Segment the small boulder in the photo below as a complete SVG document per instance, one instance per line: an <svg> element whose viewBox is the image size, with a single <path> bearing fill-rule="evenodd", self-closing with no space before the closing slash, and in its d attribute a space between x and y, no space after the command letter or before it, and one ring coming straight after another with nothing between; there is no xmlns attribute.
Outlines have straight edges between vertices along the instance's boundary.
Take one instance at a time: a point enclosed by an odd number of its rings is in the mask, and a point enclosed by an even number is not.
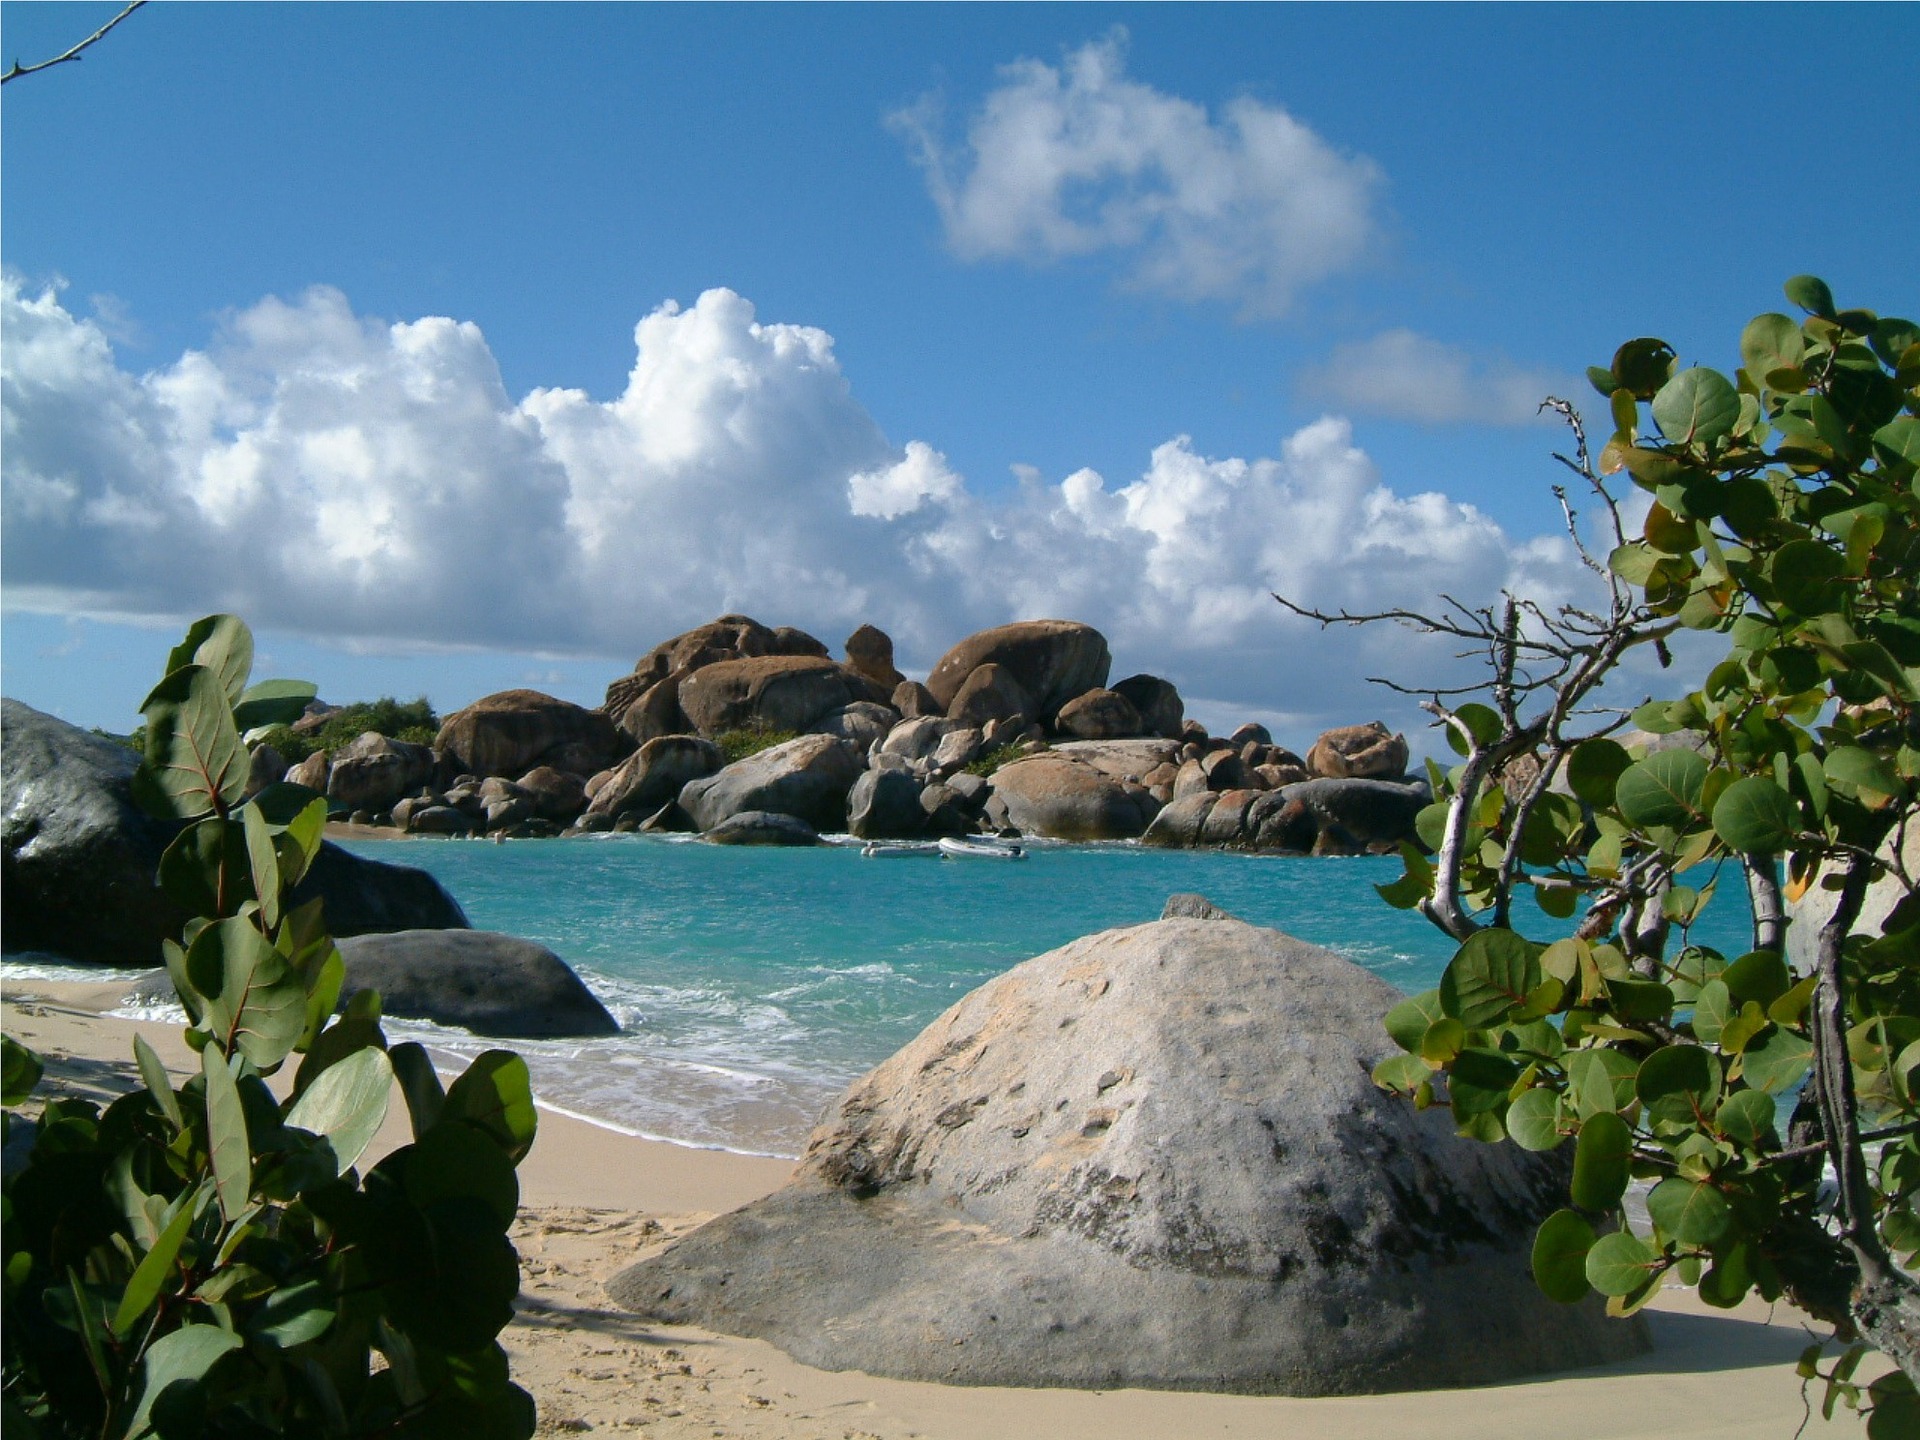
<svg viewBox="0 0 1920 1440"><path fill-rule="evenodd" d="M1111 661L1106 640L1096 629L1074 621L1034 620L1000 626L969 636L947 652L928 677L927 688L943 709L950 706L967 679L982 665L993 663L1005 667L1031 700L1030 718L1049 723L1064 703L1089 690L1106 686Z"/></svg>
<svg viewBox="0 0 1920 1440"><path fill-rule="evenodd" d="M636 744L643 744L659 736L689 732L693 728L681 709L679 702L679 688L687 672L675 672L651 684L617 713L618 728Z"/></svg>
<svg viewBox="0 0 1920 1440"><path fill-rule="evenodd" d="M909 838L922 832L927 817L920 803L921 785L905 770L871 769L861 773L848 795L847 831L860 839Z"/></svg>
<svg viewBox="0 0 1920 1440"><path fill-rule="evenodd" d="M723 754L714 742L691 735L669 735L650 739L611 772L588 806L587 813L615 818L630 812L651 813L676 798L688 782L713 774L723 767Z"/></svg>
<svg viewBox="0 0 1920 1440"><path fill-rule="evenodd" d="M484 930L413 930L348 938L338 943L347 973L341 1001L362 989L378 989L383 1014L461 1027L481 1036L537 1039L617 1034L618 1024L575 973L553 951L526 939Z"/></svg>
<svg viewBox="0 0 1920 1440"><path fill-rule="evenodd" d="M558 770L550 766L541 766L523 775L516 783L529 799L537 816L561 825L569 823L585 809L588 802L584 782L579 775Z"/></svg>
<svg viewBox="0 0 1920 1440"><path fill-rule="evenodd" d="M1247 722L1236 728L1227 739L1237 749L1242 749L1248 744L1256 744L1262 746L1269 746L1273 744L1271 733L1265 726L1254 722Z"/></svg>
<svg viewBox="0 0 1920 1440"><path fill-rule="evenodd" d="M944 709L921 682L906 680L894 689L890 701L892 708L905 718L914 718L944 715Z"/></svg>
<svg viewBox="0 0 1920 1440"><path fill-rule="evenodd" d="M702 838L713 844L748 846L809 846L821 844L820 836L812 826L792 815L765 811L743 811L729 817L703 834Z"/></svg>
<svg viewBox="0 0 1920 1440"><path fill-rule="evenodd" d="M394 803L430 780L435 772L434 752L427 746L395 740L372 731L360 735L333 755L325 790L331 802L346 809L385 813Z"/></svg>
<svg viewBox="0 0 1920 1440"><path fill-rule="evenodd" d="M1063 733L1087 740L1120 739L1139 735L1144 728L1139 712L1125 697L1110 689L1093 689L1075 698L1060 709L1056 721L1057 728Z"/></svg>
<svg viewBox="0 0 1920 1440"><path fill-rule="evenodd" d="M287 783L296 784L320 794L325 794L327 790L331 759L325 751L316 751L305 759L290 767L282 778Z"/></svg>
<svg viewBox="0 0 1920 1440"><path fill-rule="evenodd" d="M796 816L822 832L844 829L847 794L864 768L861 755L849 742L823 735L804 735L742 759L712 775L689 782L680 792L679 805L699 831L710 831L732 815L753 809Z"/></svg>
<svg viewBox="0 0 1920 1440"><path fill-rule="evenodd" d="M894 649L892 640L885 632L870 624L863 624L848 637L845 643L845 667L891 695L906 680L894 665Z"/></svg>
<svg viewBox="0 0 1920 1440"><path fill-rule="evenodd" d="M1032 702L1025 689L1007 666L987 662L968 675L947 706L946 714L957 723L980 728L993 723L1005 723L1014 717L1028 714Z"/></svg>
<svg viewBox="0 0 1920 1440"><path fill-rule="evenodd" d="M900 757L911 765L928 760L948 733L958 727L957 723L941 716L926 716L903 720L890 731L880 747L883 753Z"/></svg>
<svg viewBox="0 0 1920 1440"><path fill-rule="evenodd" d="M983 735L979 729L963 726L951 730L941 737L930 758L932 771L939 774L947 774L963 769L979 755L983 747Z"/></svg>
<svg viewBox="0 0 1920 1440"><path fill-rule="evenodd" d="M1140 718L1142 733L1169 739L1180 739L1184 718L1184 704L1176 688L1169 681L1147 674L1138 674L1118 682L1110 688L1133 705Z"/></svg>
<svg viewBox="0 0 1920 1440"><path fill-rule="evenodd" d="M813 732L835 736L849 741L864 753L887 735L900 718L892 708L868 701L857 701L838 710L830 712L811 727Z"/></svg>
<svg viewBox="0 0 1920 1440"><path fill-rule="evenodd" d="M275 747L263 742L253 748L250 755L249 772L244 798L251 798L269 786L284 781L289 767L288 763Z"/></svg>
<svg viewBox="0 0 1920 1440"><path fill-rule="evenodd" d="M1317 776L1332 778L1396 778L1404 774L1409 756L1409 748L1404 735L1389 732L1382 722L1374 721L1366 724L1336 728L1323 733L1316 741L1306 759L1306 767Z"/></svg>

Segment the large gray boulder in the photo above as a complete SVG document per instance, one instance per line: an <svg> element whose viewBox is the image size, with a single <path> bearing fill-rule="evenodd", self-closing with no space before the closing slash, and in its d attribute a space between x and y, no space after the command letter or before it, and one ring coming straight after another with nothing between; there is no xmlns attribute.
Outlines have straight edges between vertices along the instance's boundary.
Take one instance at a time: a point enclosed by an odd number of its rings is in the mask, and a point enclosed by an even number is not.
<svg viewBox="0 0 1920 1440"><path fill-rule="evenodd" d="M557 954L533 941L495 932L428 929L352 937L338 941L347 972L341 1001L360 989L378 989L384 1014L461 1027L479 1035L531 1039L608 1035L620 1028L601 1003Z"/></svg>
<svg viewBox="0 0 1920 1440"><path fill-rule="evenodd" d="M1415 837L1415 820L1420 811L1433 801L1430 789L1424 778L1406 782L1362 778L1346 779L1322 778L1291 784L1274 793L1285 800L1303 805L1314 816L1320 837L1332 837L1349 847L1393 846Z"/></svg>
<svg viewBox="0 0 1920 1440"><path fill-rule="evenodd" d="M579 775L593 774L625 756L633 747L632 740L617 729L607 715L530 689L516 689L489 695L445 718L433 747L453 773L515 778L543 764Z"/></svg>
<svg viewBox="0 0 1920 1440"><path fill-rule="evenodd" d="M435 774L435 755L429 746L398 740L371 731L362 733L332 756L325 785L328 798L346 811L365 810L377 813L388 812L396 802L428 783Z"/></svg>
<svg viewBox="0 0 1920 1440"><path fill-rule="evenodd" d="M1092 764L1049 751L1002 766L990 778L992 794L1003 805L1009 822L1023 833L1070 840L1106 840L1134 838L1142 834L1158 810L1158 803L1144 787L1100 770Z"/></svg>
<svg viewBox="0 0 1920 1440"><path fill-rule="evenodd" d="M733 815L748 811L765 811L794 816L822 832L844 829L847 794L864 768L860 752L850 742L826 735L804 735L742 759L712 775L689 782L680 792L679 805L699 831L711 831Z"/></svg>
<svg viewBox="0 0 1920 1440"><path fill-rule="evenodd" d="M790 1184L618 1275L610 1293L649 1318L768 1339L806 1364L945 1383L1159 1388L1318 1395L1484 1384L1620 1359L1648 1348L1643 1322L1609 1320L1597 1299L1562 1307L1539 1293L1528 1270L1534 1228L1565 1200L1566 1160L1457 1138L1443 1109L1417 1110L1372 1085L1370 1067L1394 1049L1380 1018L1401 997L1383 981L1326 950L1228 918L1172 919L1091 936L1019 966L966 996L904 1049L851 1087L814 1134Z"/></svg>
<svg viewBox="0 0 1920 1440"><path fill-rule="evenodd" d="M1004 667L1034 707L1027 718L1049 723L1062 706L1077 696L1106 684L1111 662L1106 640L1096 629L1076 621L1036 620L1003 625L967 637L946 653L927 678L926 686L942 709L949 707L975 670L986 664Z"/></svg>
<svg viewBox="0 0 1920 1440"><path fill-rule="evenodd" d="M141 967L161 964L161 940L178 937L186 917L155 887L159 858L179 826L145 816L131 801L129 786L139 758L130 750L10 699L0 702L0 793L4 799L4 849L0 877L6 903L0 909L0 946L9 952L46 951L83 963ZM415 927L466 928L469 923L452 897L425 871L366 860L326 843L293 896L297 904L320 895L329 927L335 936Z"/></svg>
<svg viewBox="0 0 1920 1440"><path fill-rule="evenodd" d="M1409 748L1404 735L1390 732L1382 722L1374 721L1363 724L1336 728L1323 733L1315 742L1306 759L1306 768L1315 775L1332 778L1397 778L1405 772L1409 756Z"/></svg>
<svg viewBox="0 0 1920 1440"><path fill-rule="evenodd" d="M723 767L724 757L718 746L700 737L689 735L665 735L648 740L610 773L594 793L586 813L616 818L631 811L651 814L676 797L689 781L713 774Z"/></svg>
<svg viewBox="0 0 1920 1440"><path fill-rule="evenodd" d="M753 727L779 731L803 731L829 713L868 697L868 686L828 658L806 655L772 655L716 662L701 668L680 681L678 703L693 728L708 737L730 730Z"/></svg>

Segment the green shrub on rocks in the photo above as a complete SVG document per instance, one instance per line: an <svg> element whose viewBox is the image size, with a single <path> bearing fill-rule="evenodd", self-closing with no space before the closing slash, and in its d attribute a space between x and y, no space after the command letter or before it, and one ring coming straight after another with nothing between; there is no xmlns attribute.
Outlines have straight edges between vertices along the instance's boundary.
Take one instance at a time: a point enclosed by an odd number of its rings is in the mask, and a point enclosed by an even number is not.
<svg viewBox="0 0 1920 1440"><path fill-rule="evenodd" d="M779 729L755 723L746 727L721 732L714 737L715 743L721 750L725 764L731 764L779 744L799 738L799 732Z"/></svg>
<svg viewBox="0 0 1920 1440"><path fill-rule="evenodd" d="M1920 325L1836 305L1825 283L1803 275L1785 288L1806 318L1762 314L1745 327L1735 376L1680 365L1664 340L1633 339L1589 377L1606 398L1615 432L1594 460L1572 406L1550 401L1573 425L1578 453L1566 461L1598 498L1609 550L1583 556L1608 589L1606 610L1456 609L1435 626L1486 650L1495 664L1485 703L1431 700L1463 763L1434 775L1436 802L1419 820L1433 859L1405 848L1406 876L1381 890L1393 905L1419 909L1461 943L1438 988L1395 1007L1385 1024L1406 1053L1379 1066L1375 1079L1424 1105L1448 1105L1461 1134L1543 1150L1572 1148L1571 1204L1540 1227L1532 1262L1541 1287L1566 1302L1599 1290L1626 1313L1677 1279L1717 1307L1784 1295L1832 1327L1848 1349L1827 1371L1813 1346L1800 1373L1828 1384L1826 1400L1868 1409L1871 1437L1920 1434L1920 1086L1920 877L1909 871L1920 791ZM1595 709L1598 690L1633 646L1657 648L1680 628L1725 637L1718 658L1684 695L1641 705L1631 722L1680 743L1622 745L1623 714ZM1690 937L1716 890L1742 883L1753 902L1751 949L1726 956ZM1524 885L1569 931L1548 945L1522 934L1512 901ZM1651 498L1635 534L1605 484L1620 471ZM1786 947L1792 905L1817 933L1796 969ZM1850 1378L1868 1346L1900 1367L1866 1387ZM1651 1182L1643 1222L1622 1207L1633 1179ZM1860 921L1870 885L1890 906L1877 926ZM1797 1096L1789 1123L1777 1123L1776 1100Z"/></svg>
<svg viewBox="0 0 1920 1440"><path fill-rule="evenodd" d="M432 746L441 723L425 696L407 703L388 696L369 702L355 702L328 714L323 725L304 733L294 730L289 723L272 725L257 738L272 747L290 764L295 764L317 752L335 753L365 733L375 732L391 739Z"/></svg>
<svg viewBox="0 0 1920 1440"><path fill-rule="evenodd" d="M152 814L188 822L159 864L159 884L194 917L165 954L202 1066L178 1088L144 1040L133 1047L142 1087L103 1108L76 1098L49 1098L39 1115L27 1161L4 1185L4 1402L6 1435L113 1437L426 1435L518 1440L534 1431L532 1399L510 1381L498 1334L510 1320L520 1272L507 1232L519 1204L515 1167L533 1143L536 1120L525 1063L509 1051L487 1051L444 1091L420 1045L388 1046L373 991L334 1015L345 972L317 901L289 908L285 897L319 852L326 802L295 786L273 786L241 805L248 769L244 733L300 714L314 688L294 681L247 685L253 639L238 619L215 615L193 625L145 705L147 750L134 795ZM414 1139L361 1173L356 1167L385 1118L397 1081ZM19 1106L39 1080L39 1061L10 1040L4 1047L4 1103ZM267 1080L293 1071L282 1100Z"/></svg>

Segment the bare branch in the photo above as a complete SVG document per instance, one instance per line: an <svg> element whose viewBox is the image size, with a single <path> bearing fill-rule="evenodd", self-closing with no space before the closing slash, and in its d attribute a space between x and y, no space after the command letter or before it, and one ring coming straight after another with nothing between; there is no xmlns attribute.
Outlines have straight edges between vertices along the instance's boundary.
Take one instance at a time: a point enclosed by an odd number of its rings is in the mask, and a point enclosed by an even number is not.
<svg viewBox="0 0 1920 1440"><path fill-rule="evenodd" d="M132 0L127 6L98 30L63 53L48 60L24 66L16 59L12 67L0 77L0 85L20 77L38 72L66 62L83 59L82 52L96 43L128 17L146 4L148 0Z"/></svg>

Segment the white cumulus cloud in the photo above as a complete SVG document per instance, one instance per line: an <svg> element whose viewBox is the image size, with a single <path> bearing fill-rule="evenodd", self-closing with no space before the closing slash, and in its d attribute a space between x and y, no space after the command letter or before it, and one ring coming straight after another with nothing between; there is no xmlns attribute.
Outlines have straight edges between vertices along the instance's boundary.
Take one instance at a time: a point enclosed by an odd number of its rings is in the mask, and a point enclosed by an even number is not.
<svg viewBox="0 0 1920 1440"><path fill-rule="evenodd" d="M1210 457L1182 435L1154 449L1141 474L1117 484L1086 468L1053 482L1024 466L1007 493L977 494L929 442L890 443L855 396L824 330L759 321L747 300L726 289L658 308L635 326L635 365L617 397L547 388L513 399L478 328L440 316L395 323L359 316L335 290L264 301L228 318L211 344L147 374L123 371L99 326L8 276L0 290L5 595L8 605L71 614L170 617L231 608L257 624L359 645L472 646L607 658L609 680L660 638L729 610L809 629L831 644L865 621L893 634L904 668L927 669L952 642L982 626L1044 616L1085 619L1109 635L1117 670L1168 675L1197 703L1299 717L1301 728L1393 711L1365 674L1439 683L1450 673L1449 648L1389 628L1325 633L1279 612L1270 590L1325 609L1429 606L1441 591L1482 599L1509 585L1551 600L1578 570L1563 539L1516 540L1482 512L1436 493L1404 494L1386 485L1342 418L1323 418L1285 438L1272 458Z"/></svg>
<svg viewBox="0 0 1920 1440"><path fill-rule="evenodd" d="M937 102L930 98L892 117L922 168L954 251L965 259L1018 258L1044 260L1114 250L1131 257L1130 283L1184 300L1225 300L1251 316L1281 314L1302 287L1350 268L1375 238L1373 203L1381 176L1370 160L1344 154L1280 107L1242 96L1211 117L1204 107L1127 77L1124 32L1068 54L1059 68L1031 58L1010 63L968 124L964 146L949 148L941 135Z"/></svg>
<svg viewBox="0 0 1920 1440"><path fill-rule="evenodd" d="M1424 424L1487 424L1509 426L1543 422L1539 404L1549 393L1570 399L1580 392L1570 377L1521 368L1501 359L1479 359L1464 350L1404 328L1395 328L1366 340L1337 346L1325 362L1302 373L1301 382L1304 392L1347 411L1415 421ZM1559 423L1551 415L1544 423Z"/></svg>

